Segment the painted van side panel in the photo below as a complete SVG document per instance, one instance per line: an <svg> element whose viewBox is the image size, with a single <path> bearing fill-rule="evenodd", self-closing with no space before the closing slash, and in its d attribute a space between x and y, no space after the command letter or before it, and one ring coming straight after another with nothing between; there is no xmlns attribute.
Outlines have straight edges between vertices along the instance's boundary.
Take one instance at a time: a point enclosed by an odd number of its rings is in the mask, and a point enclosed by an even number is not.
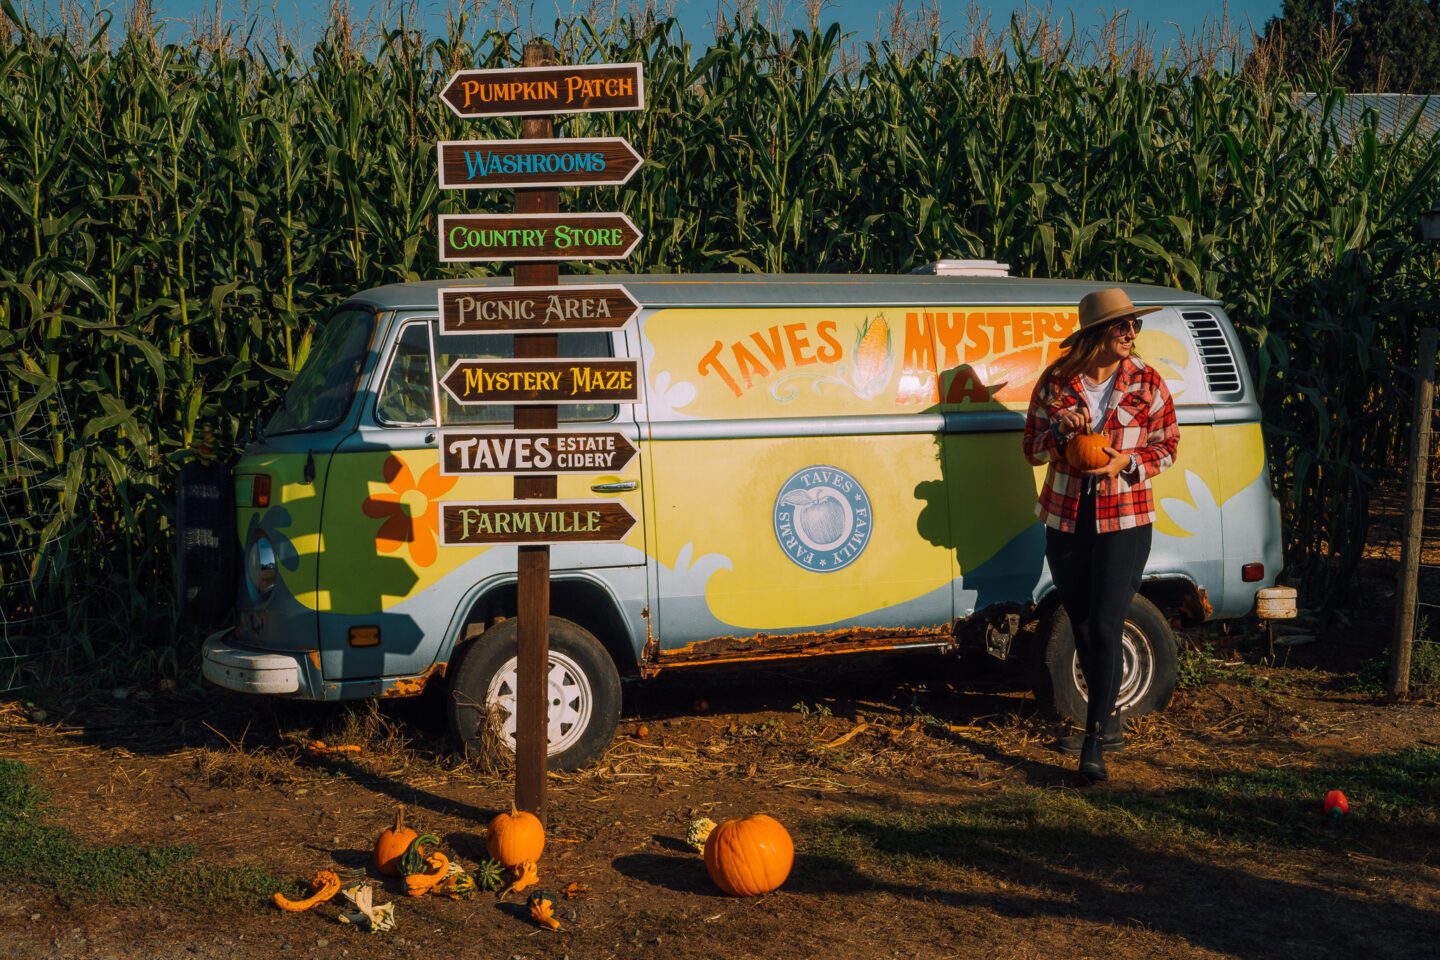
<svg viewBox="0 0 1440 960"><path fill-rule="evenodd" d="M441 476L436 427L380 426L373 409L384 364L368 392L361 424L337 449L325 496L327 548L321 561L317 607L321 612L318 644L326 681L357 681L423 673L450 646L469 607L463 600L478 582L513 575L517 561L516 547L455 547L439 545L439 502L446 500L486 501L512 499L514 480L508 476ZM551 568L557 574L645 564L643 519L618 543L569 544L551 547ZM592 483L641 480L640 457L615 474L602 476L561 476L558 482L558 497L576 499L620 498L637 518L644 518L643 489L620 493L592 493ZM573 430L617 430L635 439L639 434L626 405L620 405L618 421L566 425ZM351 647L347 637L352 626L379 626L383 642L373 647ZM384 348L389 352L410 314L400 319ZM616 347L624 357L623 339Z"/></svg>

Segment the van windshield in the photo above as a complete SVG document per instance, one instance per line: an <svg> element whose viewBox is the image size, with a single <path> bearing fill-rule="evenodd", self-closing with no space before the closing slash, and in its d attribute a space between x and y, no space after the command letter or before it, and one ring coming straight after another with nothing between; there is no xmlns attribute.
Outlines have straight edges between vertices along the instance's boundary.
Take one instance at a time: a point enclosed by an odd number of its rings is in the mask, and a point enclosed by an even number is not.
<svg viewBox="0 0 1440 960"><path fill-rule="evenodd" d="M338 423L348 411L368 354L375 322L375 313L364 309L345 309L333 314L285 396L283 403L271 418L266 428L266 435L317 431L327 429Z"/></svg>

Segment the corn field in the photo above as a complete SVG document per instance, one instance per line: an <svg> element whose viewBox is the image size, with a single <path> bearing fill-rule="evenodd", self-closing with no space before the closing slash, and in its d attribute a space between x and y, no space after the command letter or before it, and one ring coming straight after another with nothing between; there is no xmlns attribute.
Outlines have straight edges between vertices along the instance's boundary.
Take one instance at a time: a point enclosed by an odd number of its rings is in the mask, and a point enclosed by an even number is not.
<svg viewBox="0 0 1440 960"><path fill-rule="evenodd" d="M1019 274L1155 282L1222 298L1246 336L1262 392L1276 490L1284 503L1288 562L1311 589L1337 599L1360 556L1373 470L1403 457L1415 329L1436 315L1437 256L1415 240L1416 217L1437 195L1438 144L1412 129L1381 137L1373 125L1349 132L1296 106L1296 89L1318 89L1329 111L1341 96L1324 74L1296 80L1234 65L1142 63L1131 57L1084 58L1017 28L995 48L871 45L857 58L835 28L783 32L739 23L701 50L685 42L672 22L619 20L603 28L581 20L558 23L551 38L570 62L643 60L649 104L645 112L560 118L557 136L626 136L649 161L629 187L566 193L571 209L624 209L646 236L626 270L896 272L939 257L997 257ZM517 120L457 121L437 97L451 70L519 63L520 34L455 26L438 40L395 28L364 51L333 30L312 49L199 40L161 45L150 28L78 38L31 29L5 0L0 25L0 471L0 626L39 682L99 669L117 678L177 672L195 643L175 630L170 562L173 475L206 425L225 454L236 452L303 362L328 309L353 290L389 282L461 274L436 262L436 214L509 208L506 194L440 194L435 179L436 140L517 136Z"/></svg>

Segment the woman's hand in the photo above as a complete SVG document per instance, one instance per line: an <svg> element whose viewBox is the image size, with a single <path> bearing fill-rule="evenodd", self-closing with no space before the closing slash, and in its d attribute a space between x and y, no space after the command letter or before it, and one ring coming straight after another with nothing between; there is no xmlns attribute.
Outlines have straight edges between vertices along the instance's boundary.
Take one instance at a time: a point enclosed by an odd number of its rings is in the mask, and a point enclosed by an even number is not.
<svg viewBox="0 0 1440 960"><path fill-rule="evenodd" d="M1112 479L1129 468L1133 462L1133 458L1128 454L1122 454L1107 445L1103 450L1111 459L1107 465L1094 469L1082 471L1083 475L1095 477L1106 477Z"/></svg>
<svg viewBox="0 0 1440 960"><path fill-rule="evenodd" d="M1053 415L1053 422L1062 433L1073 434L1085 428L1088 423L1088 416L1073 408L1067 408Z"/></svg>

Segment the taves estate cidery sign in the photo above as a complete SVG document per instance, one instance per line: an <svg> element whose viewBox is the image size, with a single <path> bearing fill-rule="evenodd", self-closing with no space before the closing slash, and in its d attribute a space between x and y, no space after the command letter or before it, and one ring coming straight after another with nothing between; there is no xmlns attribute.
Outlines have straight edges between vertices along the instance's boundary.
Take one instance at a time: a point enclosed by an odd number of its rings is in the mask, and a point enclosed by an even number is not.
<svg viewBox="0 0 1440 960"><path fill-rule="evenodd" d="M571 430L491 431L453 429L441 431L441 475L525 475L611 473L625 467L638 452L634 443L622 433L612 430Z"/></svg>

